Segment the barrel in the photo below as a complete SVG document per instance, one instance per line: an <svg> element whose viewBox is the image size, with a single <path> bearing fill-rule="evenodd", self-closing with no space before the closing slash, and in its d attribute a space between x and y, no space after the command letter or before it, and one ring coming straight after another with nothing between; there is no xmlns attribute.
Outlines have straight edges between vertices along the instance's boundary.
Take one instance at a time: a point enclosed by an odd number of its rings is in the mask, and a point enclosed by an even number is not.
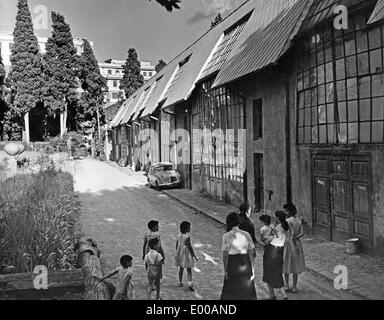
<svg viewBox="0 0 384 320"><path fill-rule="evenodd" d="M357 238L352 238L354 239L350 239L346 240L346 252L351 255L354 255L358 253L359 251L359 239Z"/></svg>

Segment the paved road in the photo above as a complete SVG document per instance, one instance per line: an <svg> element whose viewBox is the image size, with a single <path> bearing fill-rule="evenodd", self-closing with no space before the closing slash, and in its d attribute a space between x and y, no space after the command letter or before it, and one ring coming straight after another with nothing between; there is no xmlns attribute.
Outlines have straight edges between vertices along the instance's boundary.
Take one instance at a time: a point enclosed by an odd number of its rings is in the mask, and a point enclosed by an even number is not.
<svg viewBox="0 0 384 320"><path fill-rule="evenodd" d="M162 282L161 293L163 299L183 300L198 299L218 299L222 290L223 270L221 251L221 239L225 231L224 226L194 211L171 199L162 193L149 189L139 180L116 169L105 163L90 159L76 161L75 180L75 190L79 192L82 205L81 225L83 235L96 239L100 248L104 271L108 272L119 265L119 256L130 253L134 258L133 268L134 272L135 299L146 299L146 275L141 256L144 235L147 229L146 225L149 220L154 219L160 221L160 230L166 257L166 263L164 267L164 278ZM196 252L199 259L193 272L194 280L197 290L193 293L184 288L177 288L178 269L174 266L175 245L180 223L184 220L189 220L192 224L191 238ZM357 299L347 292L336 291L332 284L307 273L300 278L300 293L288 295L291 300L304 299L318 300L325 299ZM259 299L267 298L267 290L265 284L261 282L262 272L262 252L258 251L256 283Z"/></svg>

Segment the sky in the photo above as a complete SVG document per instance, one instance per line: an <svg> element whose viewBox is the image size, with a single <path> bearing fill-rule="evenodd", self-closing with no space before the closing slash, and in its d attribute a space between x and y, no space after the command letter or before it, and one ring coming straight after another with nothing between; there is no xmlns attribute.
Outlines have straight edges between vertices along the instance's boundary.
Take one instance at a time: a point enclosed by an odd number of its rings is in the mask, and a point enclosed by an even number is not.
<svg viewBox="0 0 384 320"><path fill-rule="evenodd" d="M156 64L160 58L168 62L208 30L213 19L219 11L224 17L246 0L181 0L181 9L169 13L154 0L28 0L35 28L35 33L40 36L48 37L51 33L50 26L50 12L55 11L61 13L70 25L73 37L84 37L93 42L95 55L100 62L109 58L126 60L128 48L136 48L140 61L149 61ZM17 0L0 0L0 31L12 33L15 22ZM46 10L49 19L44 20Z"/></svg>

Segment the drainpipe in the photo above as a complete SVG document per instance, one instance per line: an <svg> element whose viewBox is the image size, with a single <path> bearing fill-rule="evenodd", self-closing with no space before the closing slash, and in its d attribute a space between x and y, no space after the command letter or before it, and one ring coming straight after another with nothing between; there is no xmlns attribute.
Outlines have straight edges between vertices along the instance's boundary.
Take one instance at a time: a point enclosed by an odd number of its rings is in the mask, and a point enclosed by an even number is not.
<svg viewBox="0 0 384 320"><path fill-rule="evenodd" d="M159 152L158 159L160 163L162 159L162 153L161 136L161 132L162 116L162 111L160 108L159 113L159 123L158 121L159 128L158 130L159 134L158 132L159 148Z"/></svg>
<svg viewBox="0 0 384 320"><path fill-rule="evenodd" d="M286 203L292 203L292 187L291 164L291 147L290 143L291 139L290 122L290 92L289 77L287 76L284 82L285 88L285 96L286 100L285 113L285 123L286 145Z"/></svg>

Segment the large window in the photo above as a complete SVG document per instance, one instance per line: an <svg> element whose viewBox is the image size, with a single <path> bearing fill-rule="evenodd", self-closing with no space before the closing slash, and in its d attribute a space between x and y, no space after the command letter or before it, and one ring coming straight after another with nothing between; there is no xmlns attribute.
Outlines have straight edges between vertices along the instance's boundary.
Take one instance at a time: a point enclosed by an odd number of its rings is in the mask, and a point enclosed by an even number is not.
<svg viewBox="0 0 384 320"><path fill-rule="evenodd" d="M329 26L314 32L301 42L301 55L298 60L298 144L345 144L368 143L382 143L384 130L384 90L383 47L384 35L382 26L368 27L366 23L369 16L363 13L350 17L348 30L338 31Z"/></svg>
<svg viewBox="0 0 384 320"><path fill-rule="evenodd" d="M204 175L208 177L217 178L240 182L243 182L244 171L239 162L239 154L243 154L245 150L241 150L244 146L240 142L238 129L244 129L244 100L232 91L223 87L216 89L210 90L213 81L209 80L204 82L193 104L192 117L192 123L193 129L200 129L204 134L199 141L198 137L192 138L193 144L193 165L203 165L204 171ZM224 134L229 133L224 139L229 139L225 148L223 141L219 141L210 134L217 129L223 130ZM204 142L208 141L212 137L212 150L205 147ZM228 151L229 146L233 146L232 148L233 152ZM232 134L227 130L233 129Z"/></svg>

